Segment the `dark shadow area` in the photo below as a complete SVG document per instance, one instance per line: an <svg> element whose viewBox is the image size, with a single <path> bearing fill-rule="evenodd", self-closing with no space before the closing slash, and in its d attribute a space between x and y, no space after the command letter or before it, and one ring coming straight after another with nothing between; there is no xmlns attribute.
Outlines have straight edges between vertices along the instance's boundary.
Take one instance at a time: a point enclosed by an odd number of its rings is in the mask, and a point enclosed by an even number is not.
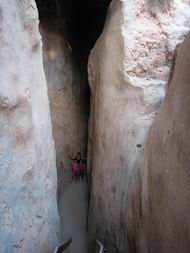
<svg viewBox="0 0 190 253"><path fill-rule="evenodd" d="M67 38L74 52L76 52L79 57L85 61L87 60L90 51L93 47L96 41L100 35L103 29L107 10L111 0L36 0L39 12L41 22L48 19L57 19L57 26L65 31Z"/></svg>
<svg viewBox="0 0 190 253"><path fill-rule="evenodd" d="M73 59L78 67L82 77L84 79L83 86L80 90L81 97L86 97L83 110L89 115L90 95L88 81L87 64L90 51L93 47L98 38L103 31L106 14L108 8L111 0L36 0L37 5L39 12L40 22L53 29L59 30L59 32L63 34L64 38L70 45L74 56Z"/></svg>

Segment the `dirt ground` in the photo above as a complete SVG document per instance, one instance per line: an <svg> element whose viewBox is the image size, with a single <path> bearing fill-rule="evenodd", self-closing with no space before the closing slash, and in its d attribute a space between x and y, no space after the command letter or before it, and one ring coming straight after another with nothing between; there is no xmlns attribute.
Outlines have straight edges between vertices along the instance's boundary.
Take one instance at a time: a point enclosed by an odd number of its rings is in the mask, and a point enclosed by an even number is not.
<svg viewBox="0 0 190 253"><path fill-rule="evenodd" d="M60 216L61 230L61 241L67 240L68 238L72 237L72 243L69 248L65 253L88 253L87 246L87 224L88 202L88 193L86 177L83 181L80 181L71 183L71 170L66 170L61 172L58 176L59 180L58 181L58 207Z"/></svg>

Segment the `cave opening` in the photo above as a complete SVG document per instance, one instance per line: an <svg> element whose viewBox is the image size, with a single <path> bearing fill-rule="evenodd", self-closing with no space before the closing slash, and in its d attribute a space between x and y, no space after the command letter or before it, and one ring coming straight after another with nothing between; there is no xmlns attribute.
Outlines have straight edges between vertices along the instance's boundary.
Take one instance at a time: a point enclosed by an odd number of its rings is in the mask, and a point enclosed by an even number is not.
<svg viewBox="0 0 190 253"><path fill-rule="evenodd" d="M40 22L39 29L42 37L43 45L43 58L44 68L47 84L51 115L53 135L55 143L58 181L58 193L57 200L60 217L61 233L61 241L71 237L74 239L71 247L71 252L83 253L88 252L87 247L88 242L87 229L88 204L89 194L86 182L70 184L71 176L71 162L68 156L73 153L81 152L83 157L87 157L88 121L90 110L90 93L87 70L88 58L90 52L103 30L107 10L111 0L36 0Z"/></svg>

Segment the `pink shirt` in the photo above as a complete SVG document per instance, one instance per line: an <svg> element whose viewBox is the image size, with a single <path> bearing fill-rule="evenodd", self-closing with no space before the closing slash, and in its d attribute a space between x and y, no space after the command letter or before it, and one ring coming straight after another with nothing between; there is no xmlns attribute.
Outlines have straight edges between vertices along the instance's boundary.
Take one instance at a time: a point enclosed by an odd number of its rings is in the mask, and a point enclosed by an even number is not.
<svg viewBox="0 0 190 253"><path fill-rule="evenodd" d="M80 166L80 171L85 172L86 168L86 166L87 165L83 164L78 165Z"/></svg>
<svg viewBox="0 0 190 253"><path fill-rule="evenodd" d="M74 173L79 171L79 164L78 163L74 163L73 161L72 166L72 170Z"/></svg>

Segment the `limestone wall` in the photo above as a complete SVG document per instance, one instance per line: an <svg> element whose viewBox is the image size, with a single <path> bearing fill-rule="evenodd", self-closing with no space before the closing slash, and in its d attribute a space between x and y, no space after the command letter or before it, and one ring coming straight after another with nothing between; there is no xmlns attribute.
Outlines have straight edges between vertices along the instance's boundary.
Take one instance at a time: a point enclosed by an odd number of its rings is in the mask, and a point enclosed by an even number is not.
<svg viewBox="0 0 190 253"><path fill-rule="evenodd" d="M40 30L43 40L43 56L44 68L48 87L48 91L53 130L53 135L55 142L57 164L60 169L70 170L70 162L68 154L72 154L76 155L78 151L82 153L86 152L87 129L89 108L88 107L88 97L85 93L87 84L85 79L84 70L81 65L77 60L71 47L67 41L65 33L59 31L58 27L52 25L51 22L47 25L42 24ZM60 162L63 161L63 167L60 168Z"/></svg>
<svg viewBox="0 0 190 253"><path fill-rule="evenodd" d="M0 225L0 252L5 253L20 252L44 252L51 253L58 243L58 217L56 199L56 172L54 142L53 143L49 106L45 77L43 69L42 56L42 45L40 36L38 30L38 18L36 4L31 0L15 1L7 0L0 3Z"/></svg>
<svg viewBox="0 0 190 253"><path fill-rule="evenodd" d="M189 59L190 51L190 35L189 33L184 42L177 48L175 56L173 71L171 74L171 79L165 100L152 126L145 150L145 157L141 168L133 179L132 187L129 194L128 222L130 225L128 228L128 235L130 247L130 252L157 252L161 253L174 252L189 252L190 230L189 224L190 216L189 218L190 208L189 204L190 184L189 166L190 162L189 154L190 144L189 130L190 118L188 109L190 101L188 96L190 79L189 68L190 63Z"/></svg>
<svg viewBox="0 0 190 253"><path fill-rule="evenodd" d="M163 5L151 5L151 1L120 1L114 0L108 11L106 24L102 34L91 53L89 60L89 78L91 89L91 111L89 128L88 163L88 168L91 179L91 195L89 219L90 235L93 240L96 236L108 246L109 252L126 252L128 245L127 233L128 223L127 219L128 197L139 168L143 170L141 166L144 155L144 148L151 125L158 112L165 95L165 86L169 76L171 63L176 45L183 40L190 27L189 17L190 7L188 1L175 1L170 5ZM134 199L132 203L134 206L132 215L142 215L137 211L138 199L141 194L140 190L135 192L137 203ZM140 179L138 185L142 183Z"/></svg>

